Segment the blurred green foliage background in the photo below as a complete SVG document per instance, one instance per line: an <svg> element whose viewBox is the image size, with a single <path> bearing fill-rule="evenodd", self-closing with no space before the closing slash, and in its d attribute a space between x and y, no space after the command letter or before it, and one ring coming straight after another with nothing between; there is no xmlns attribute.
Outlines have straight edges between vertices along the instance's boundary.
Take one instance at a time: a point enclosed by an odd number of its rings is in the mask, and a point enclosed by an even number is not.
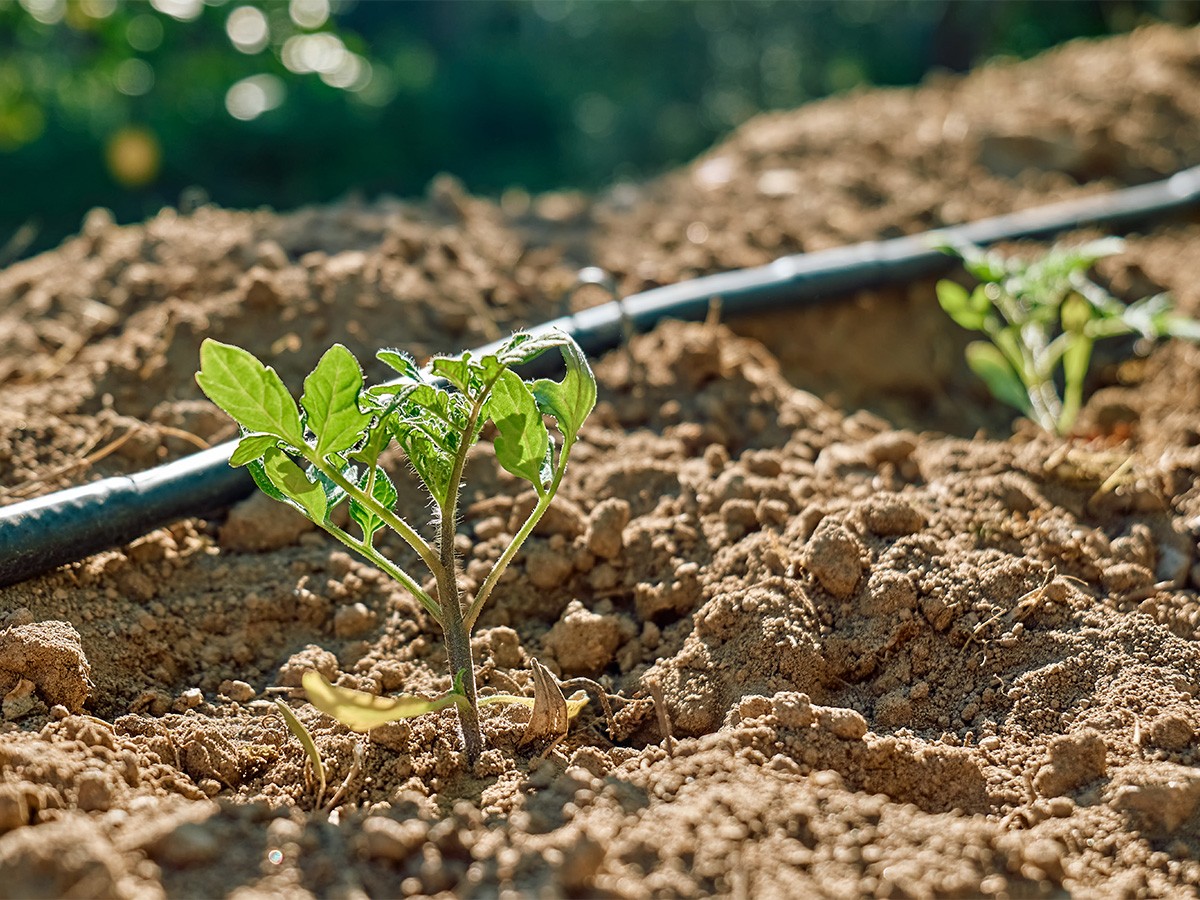
<svg viewBox="0 0 1200 900"><path fill-rule="evenodd" d="M77 229L87 208L107 205L121 222L141 219L195 187L222 205L288 208L355 192L412 195L439 172L454 172L475 193L496 193L514 185L532 191L563 187L594 188L619 179L646 177L688 159L759 110L785 108L859 85L913 85L932 69L960 71L998 54L1026 57L1073 37L1124 32L1145 21L1195 22L1200 14L1198 0L506 0L486 2L399 2L331 0L0 0L0 261L53 245Z"/></svg>

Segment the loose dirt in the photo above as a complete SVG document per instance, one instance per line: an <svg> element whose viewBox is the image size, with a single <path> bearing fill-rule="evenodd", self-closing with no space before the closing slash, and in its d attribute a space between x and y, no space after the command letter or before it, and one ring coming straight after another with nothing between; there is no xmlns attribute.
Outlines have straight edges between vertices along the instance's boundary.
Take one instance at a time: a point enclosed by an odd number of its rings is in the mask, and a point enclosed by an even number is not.
<svg viewBox="0 0 1200 900"><path fill-rule="evenodd" d="M484 691L529 691L532 656L563 677L593 676L619 697L611 724L592 703L559 745L522 748L523 709L487 707L483 723L489 750L472 770L461 757L452 711L353 735L304 702L299 678L311 667L344 684L380 692L446 690L444 648L416 601L285 509L257 496L210 520L191 519L0 593L0 894L17 897L505 896L1194 896L1200 883L1200 563L1200 348L1121 348L1099 361L1080 435L1065 441L1043 436L992 404L961 364L962 336L938 312L929 282L757 320L664 325L596 364L602 392L555 508L484 615L475 641ZM599 199L557 194L491 205L442 178L422 203L346 203L283 215L204 208L121 228L97 210L62 248L0 271L0 489L6 502L176 457L233 433L193 384L200 339L210 334L267 356L294 387L333 340L366 357L385 344L424 354L472 345L557 314L578 265L602 264L629 290L865 238L901 234L1148 180L1200 162L1200 32L1157 28L907 90L868 91L753 120L700 160L649 185L618 185ZM1200 225L1176 220L1131 237L1127 253L1101 265L1100 276L1126 299L1170 289L1182 310L1200 316ZM484 446L471 460L461 539L467 580L479 580L516 526L524 499ZM314 734L331 776L322 808L302 750L273 708L282 697ZM399 503L427 527L419 494L406 490Z"/></svg>

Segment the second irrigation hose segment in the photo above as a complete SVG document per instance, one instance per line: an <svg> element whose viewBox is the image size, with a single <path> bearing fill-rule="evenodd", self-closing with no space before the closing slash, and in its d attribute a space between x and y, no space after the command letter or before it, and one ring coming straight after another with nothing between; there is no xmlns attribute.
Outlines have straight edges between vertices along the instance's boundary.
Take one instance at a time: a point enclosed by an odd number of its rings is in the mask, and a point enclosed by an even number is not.
<svg viewBox="0 0 1200 900"><path fill-rule="evenodd" d="M1071 201L1062 202L927 233L784 257L764 266L718 274L649 290L531 328L536 333L553 327L569 332L588 354L600 354L618 345L629 326L646 331L663 318L702 319L713 298L720 297L724 316L735 317L807 304L870 287L904 282L946 270L953 262L936 248L940 245L987 245L1002 241L1045 236L1089 225L1115 230L1200 205L1200 167L1193 167L1162 181ZM227 465L236 440L132 476L114 477L0 508L0 586L12 584L132 540L179 519L215 511L249 494L254 486L247 472Z"/></svg>

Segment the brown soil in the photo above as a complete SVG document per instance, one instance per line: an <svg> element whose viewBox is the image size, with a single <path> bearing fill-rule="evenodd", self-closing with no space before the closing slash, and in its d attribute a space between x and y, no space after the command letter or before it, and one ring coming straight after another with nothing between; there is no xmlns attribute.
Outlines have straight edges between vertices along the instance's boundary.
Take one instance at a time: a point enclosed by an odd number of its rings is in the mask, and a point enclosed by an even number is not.
<svg viewBox="0 0 1200 900"><path fill-rule="evenodd" d="M940 316L926 282L749 323L666 324L597 364L602 396L553 515L483 619L476 641L484 690L529 689L531 656L563 675L593 675L622 697L612 729L591 706L557 747L520 748L521 710L487 708L485 757L469 771L449 711L356 736L315 711L294 688L312 666L346 684L384 692L446 689L443 647L413 599L287 511L256 496L212 521L190 520L0 593L0 895L21 897L521 895L560 896L1194 896L1200 883L1200 563L1200 348L1170 343L1133 362L1114 352L1097 370L1082 437L1060 442L1010 421L963 371L960 334ZM364 356L386 344L423 354L470 345L555 314L577 265L605 265L628 290L853 240L904 233L1146 180L1200 162L1200 32L1160 28L906 91L870 91L754 120L701 160L648 186L619 186L597 201L564 194L495 206L440 180L425 203L344 204L282 216L207 208L118 229L98 211L64 247L0 272L0 489L6 502L180 455L233 432L193 384L199 340L211 334L269 357L293 386L335 339ZM1100 273L1126 298L1168 288L1184 310L1200 316L1200 226L1174 221L1133 239ZM462 536L468 580L498 554L521 501L484 446L472 461ZM339 796L318 810L301 748L272 709L282 696L314 733ZM664 738L649 687L659 686L674 740ZM400 501L422 518L415 490ZM1100 486L1127 459L1115 487Z"/></svg>

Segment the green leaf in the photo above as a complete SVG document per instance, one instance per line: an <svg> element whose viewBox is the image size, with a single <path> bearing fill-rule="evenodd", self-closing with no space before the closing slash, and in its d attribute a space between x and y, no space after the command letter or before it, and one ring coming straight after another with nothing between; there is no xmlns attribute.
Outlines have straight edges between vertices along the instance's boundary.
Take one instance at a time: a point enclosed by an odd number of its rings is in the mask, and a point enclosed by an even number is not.
<svg viewBox="0 0 1200 900"><path fill-rule="evenodd" d="M1069 432L1082 405L1084 383L1090 362L1094 342L1080 334L1069 343L1062 359L1064 381L1064 401L1057 423L1057 430L1061 435Z"/></svg>
<svg viewBox="0 0 1200 900"><path fill-rule="evenodd" d="M270 434L253 433L243 435L230 457L229 464L233 467L240 467L260 458L268 449L276 446L279 440L277 436Z"/></svg>
<svg viewBox="0 0 1200 900"><path fill-rule="evenodd" d="M364 541L369 544L376 531L383 525L383 521L368 509L352 498L349 507L349 514L362 530ZM371 497L386 509L392 510L398 498L398 492L386 472L382 470L376 470L375 480L371 490ZM370 476L370 470L364 472L358 483L359 488L366 491Z"/></svg>
<svg viewBox="0 0 1200 900"><path fill-rule="evenodd" d="M424 380L421 372L411 355L398 350L390 349L379 350L376 355L378 359L403 376L418 381Z"/></svg>
<svg viewBox="0 0 1200 900"><path fill-rule="evenodd" d="M464 394L470 393L471 381L471 368L470 357L468 353L464 353L460 358L442 357L433 360L431 366L433 374L448 381Z"/></svg>
<svg viewBox="0 0 1200 900"><path fill-rule="evenodd" d="M1024 412L1029 412L1030 406L1028 395L1021 381L1001 351L992 344L977 340L966 347L966 358L969 366L987 385L994 396L1001 401Z"/></svg>
<svg viewBox="0 0 1200 900"><path fill-rule="evenodd" d="M534 383L532 392L542 414L554 416L567 444L573 443L582 425L594 407L597 399L597 387L595 378L584 354L576 342L568 337L566 343L559 345L567 370L561 383L541 378Z"/></svg>
<svg viewBox="0 0 1200 900"><path fill-rule="evenodd" d="M308 479L321 487L325 497L325 519L329 518L333 511L347 496L344 489L314 466L309 466L306 471ZM335 455L330 458L341 471L342 475L353 484L357 477L357 467L346 467L343 460Z"/></svg>
<svg viewBox="0 0 1200 900"><path fill-rule="evenodd" d="M270 498L297 508L303 510L294 502L282 493L267 476L265 467L261 459L254 459L247 464L247 468L259 489Z"/></svg>
<svg viewBox="0 0 1200 900"><path fill-rule="evenodd" d="M361 447L351 454L351 458L363 463L369 468L376 465L379 458L391 439L391 435L385 423L377 422L369 431L366 439Z"/></svg>
<svg viewBox="0 0 1200 900"><path fill-rule="evenodd" d="M983 330L990 305L982 291L977 290L973 295L958 283L943 279L937 283L936 290L939 303L944 311L961 327L976 331ZM979 303L982 299L982 309Z"/></svg>
<svg viewBox="0 0 1200 900"><path fill-rule="evenodd" d="M197 383L210 399L249 432L274 434L297 447L304 446L303 432L296 404L277 374L247 351L209 338L200 346L201 368L196 377Z"/></svg>
<svg viewBox="0 0 1200 900"><path fill-rule="evenodd" d="M315 450L320 458L347 450L355 444L370 421L370 415L360 411L357 401L363 384L362 372L355 357L342 344L334 344L323 356L316 367L304 381L305 390L300 402L308 415L307 425L316 437Z"/></svg>
<svg viewBox="0 0 1200 900"><path fill-rule="evenodd" d="M551 476L549 435L533 394L523 380L511 370L505 369L499 374L485 407L487 414L495 424L497 433L494 444L497 461L509 472L532 483L540 495Z"/></svg>
<svg viewBox="0 0 1200 900"><path fill-rule="evenodd" d="M322 675L314 670L309 670L302 676L302 683L310 702L319 709L353 731L364 733L383 724L442 710L454 704L460 695L451 691L432 700L409 695L385 697L330 684Z"/></svg>
<svg viewBox="0 0 1200 900"><path fill-rule="evenodd" d="M279 495L288 500L315 522L324 522L327 512L327 498L322 485L310 481L303 470L281 450L274 448L266 451L261 464L263 473Z"/></svg>
<svg viewBox="0 0 1200 900"><path fill-rule="evenodd" d="M525 332L514 333L499 349L496 355L499 361L506 366L517 366L531 361L550 349L562 346L571 341L570 337L559 329L550 329L536 336Z"/></svg>

